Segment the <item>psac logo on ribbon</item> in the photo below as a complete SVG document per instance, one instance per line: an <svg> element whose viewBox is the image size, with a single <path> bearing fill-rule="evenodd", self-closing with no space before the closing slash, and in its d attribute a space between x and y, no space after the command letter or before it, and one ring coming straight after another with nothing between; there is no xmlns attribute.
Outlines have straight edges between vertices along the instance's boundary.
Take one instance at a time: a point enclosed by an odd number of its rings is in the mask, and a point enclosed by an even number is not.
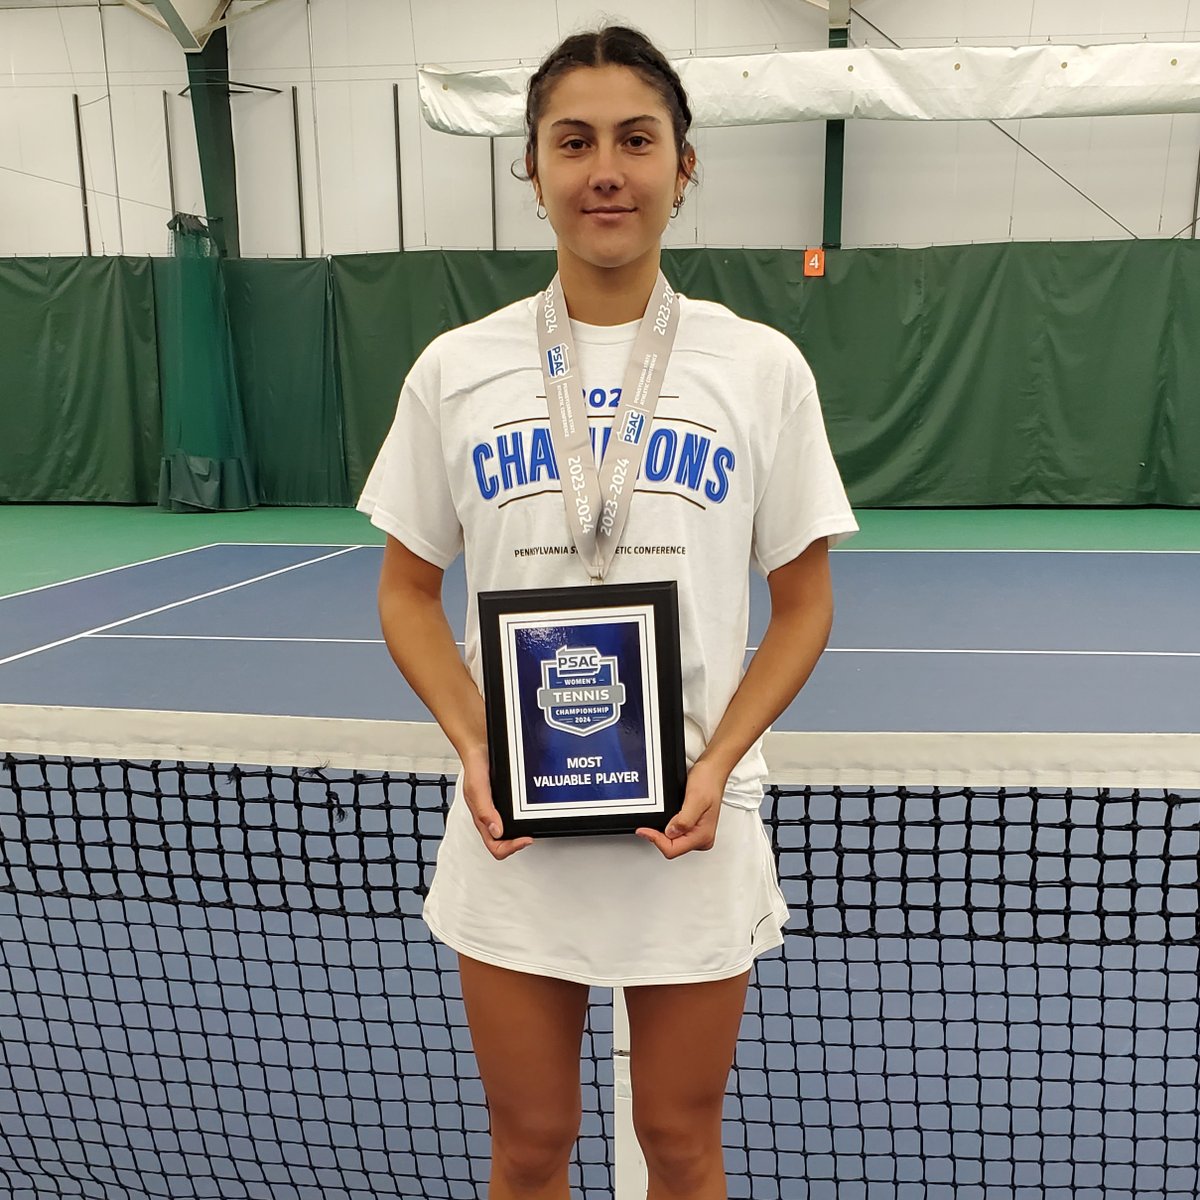
<svg viewBox="0 0 1200 1200"><path fill-rule="evenodd" d="M603 655L594 647L560 648L555 657L541 661L542 686L538 689L537 703L550 727L583 737L613 725L618 721L625 698L625 686L619 681L617 657Z"/></svg>
<svg viewBox="0 0 1200 1200"><path fill-rule="evenodd" d="M621 440L627 443L636 445L640 439L645 425L645 414L637 411L631 411L626 414L619 436Z"/></svg>
<svg viewBox="0 0 1200 1200"><path fill-rule="evenodd" d="M566 343L560 343L547 350L548 373L551 378L567 374L569 369L569 361Z"/></svg>

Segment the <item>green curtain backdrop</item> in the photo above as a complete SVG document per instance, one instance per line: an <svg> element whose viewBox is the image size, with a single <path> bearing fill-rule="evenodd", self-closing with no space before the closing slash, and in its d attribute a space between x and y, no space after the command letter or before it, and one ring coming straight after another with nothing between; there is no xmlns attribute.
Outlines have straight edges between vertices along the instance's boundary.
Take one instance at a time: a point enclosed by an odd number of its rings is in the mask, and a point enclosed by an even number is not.
<svg viewBox="0 0 1200 1200"><path fill-rule="evenodd" d="M691 249L666 252L664 268L679 290L774 325L800 345L816 372L830 437L853 501L860 506L1200 505L1200 241L1132 241L830 251L824 279L805 279L800 251ZM420 252L297 261L207 260L226 288L234 336L221 343L219 293L210 290L210 340L191 345L177 334L178 261L119 259L10 260L0 263L0 486L5 499L149 501L159 446L159 393L166 413L166 455L181 449L173 399L183 386L204 402L190 412L200 439L186 452L218 462L244 455L246 477L269 503L338 505L354 501L390 423L404 375L433 336L543 287L555 268L549 252ZM243 443L221 432L226 391L245 402Z"/></svg>
<svg viewBox="0 0 1200 1200"><path fill-rule="evenodd" d="M163 419L163 440L158 507L178 512L244 510L258 503L233 355L222 264L209 237L195 218L172 218L175 258L153 260Z"/></svg>
<svg viewBox="0 0 1200 1200"><path fill-rule="evenodd" d="M393 254L340 256L332 260L339 362L345 418L347 470L351 492L356 498L392 420L403 379L423 348L440 333L480 317L498 307L544 288L554 274L554 255L549 252L424 251Z"/></svg>
<svg viewBox="0 0 1200 1200"><path fill-rule="evenodd" d="M1076 244L1012 244L830 253L824 280L804 280L798 291L797 339L817 372L834 447L856 503L864 505L1198 505L1200 497L1200 243L1162 240Z"/></svg>
<svg viewBox="0 0 1200 1200"><path fill-rule="evenodd" d="M156 495L161 434L153 291L150 260L123 258L48 258L0 259L0 497L1 501L153 503Z"/></svg>
<svg viewBox="0 0 1200 1200"><path fill-rule="evenodd" d="M223 265L236 371L260 503L271 505L344 505L350 501L342 423L342 407L336 357L331 271L328 259L279 261L227 259Z"/></svg>

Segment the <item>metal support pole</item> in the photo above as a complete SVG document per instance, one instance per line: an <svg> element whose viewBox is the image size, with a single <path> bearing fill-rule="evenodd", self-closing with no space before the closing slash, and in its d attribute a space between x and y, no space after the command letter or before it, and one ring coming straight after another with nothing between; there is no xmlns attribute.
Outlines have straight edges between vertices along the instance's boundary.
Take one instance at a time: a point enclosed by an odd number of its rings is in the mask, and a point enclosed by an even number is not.
<svg viewBox="0 0 1200 1200"><path fill-rule="evenodd" d="M298 91L296 86L291 86L292 100L297 199L300 241L300 258L306 258L306 246L304 200L300 135L298 107Z"/></svg>
<svg viewBox="0 0 1200 1200"><path fill-rule="evenodd" d="M845 120L828 120L826 126L824 211L822 245L827 249L837 249L841 248L844 186L845 131ZM850 42L848 24L844 26L834 25L834 7L831 3L829 45L831 49L846 48Z"/></svg>
<svg viewBox="0 0 1200 1200"><path fill-rule="evenodd" d="M238 215L236 158L229 96L251 90L260 90L279 95L279 90L255 85L232 84L228 69L228 29L221 27L213 31L201 52L185 54L190 84L184 92L190 97L204 200L203 209L211 236L221 258L240 258L240 231Z"/></svg>
<svg viewBox="0 0 1200 1200"><path fill-rule="evenodd" d="M402 167L400 133L399 84L393 84L393 96L395 151L397 228L398 228L399 250L405 250L404 233L402 180Z"/></svg>
<svg viewBox="0 0 1200 1200"><path fill-rule="evenodd" d="M1191 229L1191 235L1192 239L1197 239L1197 225L1200 224L1200 161L1198 159L1196 180L1193 205L1193 209Z"/></svg>
<svg viewBox="0 0 1200 1200"><path fill-rule="evenodd" d="M73 94L73 105L76 139L79 182L81 196L83 221L85 240L85 253L89 256L93 254L85 170L82 132L81 113L78 94Z"/></svg>
<svg viewBox="0 0 1200 1200"><path fill-rule="evenodd" d="M167 91L163 91L163 107L166 153L168 176L170 207L173 216L178 210L176 195L173 162L173 152L169 104L169 95Z"/></svg>
<svg viewBox="0 0 1200 1200"><path fill-rule="evenodd" d="M648 1178L645 1161L634 1129L632 1115L632 1095L629 1052L630 1048L630 1032L623 988L613 988L614 1109L614 1151L615 1159L614 1200L635 1200L646 1195Z"/></svg>
<svg viewBox="0 0 1200 1200"><path fill-rule="evenodd" d="M491 215L492 243L492 249L497 250L497 217L496 184L495 141L495 137L489 137L490 189Z"/></svg>

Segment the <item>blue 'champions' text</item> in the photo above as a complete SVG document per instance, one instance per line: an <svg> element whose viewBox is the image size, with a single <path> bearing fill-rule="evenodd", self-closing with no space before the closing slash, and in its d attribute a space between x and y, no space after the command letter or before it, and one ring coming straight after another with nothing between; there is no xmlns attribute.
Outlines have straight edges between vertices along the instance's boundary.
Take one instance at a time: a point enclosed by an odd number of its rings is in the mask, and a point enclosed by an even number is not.
<svg viewBox="0 0 1200 1200"><path fill-rule="evenodd" d="M653 430L648 440L639 478L652 483L670 483L702 496L710 503L719 504L727 497L736 460L732 448L714 444L712 438L692 432L682 432L670 427L660 427ZM535 426L497 434L494 439L478 443L471 452L476 481L483 500L492 500L502 493L545 481L558 481L559 474L548 427ZM607 448L611 430L591 428L591 442L595 454L598 431L601 435L600 458Z"/></svg>

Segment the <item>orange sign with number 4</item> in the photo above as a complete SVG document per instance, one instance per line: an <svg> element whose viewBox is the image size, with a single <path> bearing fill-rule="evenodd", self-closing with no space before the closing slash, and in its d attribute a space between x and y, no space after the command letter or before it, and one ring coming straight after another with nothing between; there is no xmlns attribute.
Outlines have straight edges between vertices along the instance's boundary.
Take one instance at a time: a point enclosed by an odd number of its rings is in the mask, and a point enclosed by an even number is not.
<svg viewBox="0 0 1200 1200"><path fill-rule="evenodd" d="M810 248L805 251L804 272L804 277L822 277L825 272L825 251L820 248Z"/></svg>

